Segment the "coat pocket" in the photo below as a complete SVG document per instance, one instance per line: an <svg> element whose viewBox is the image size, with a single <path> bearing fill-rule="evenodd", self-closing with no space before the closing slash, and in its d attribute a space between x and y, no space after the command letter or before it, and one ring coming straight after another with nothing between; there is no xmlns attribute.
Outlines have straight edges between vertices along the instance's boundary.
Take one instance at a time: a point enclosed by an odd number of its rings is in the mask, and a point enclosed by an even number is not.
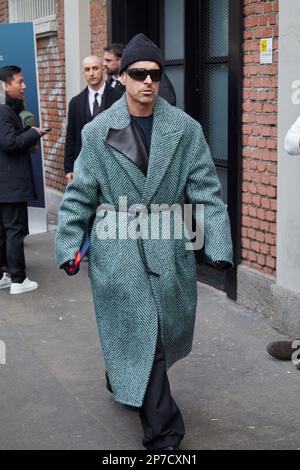
<svg viewBox="0 0 300 470"><path fill-rule="evenodd" d="M117 261L119 249L119 242L116 231L116 224L109 212L106 211L96 216L92 229L91 235L90 258L90 262L98 267L106 274L112 272L117 265Z"/></svg>

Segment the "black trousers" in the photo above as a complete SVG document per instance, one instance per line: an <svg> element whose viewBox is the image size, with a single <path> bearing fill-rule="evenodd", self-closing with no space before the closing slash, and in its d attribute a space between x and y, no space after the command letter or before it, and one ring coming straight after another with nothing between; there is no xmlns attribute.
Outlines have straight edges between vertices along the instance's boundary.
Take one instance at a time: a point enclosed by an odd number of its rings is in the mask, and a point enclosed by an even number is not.
<svg viewBox="0 0 300 470"><path fill-rule="evenodd" d="M26 201L21 203L0 203L0 276L1 278L4 271L8 271L11 275L12 282L17 283L22 283L26 277L26 270L24 252L24 239L27 234L28 236L28 222L27 205Z"/></svg>
<svg viewBox="0 0 300 470"><path fill-rule="evenodd" d="M182 416L174 400L171 395L170 387L166 370L165 354L160 339L160 333L158 337L155 356L150 378L146 392L143 404L139 412L144 432L143 444L148 450L160 449L171 446L177 447L185 435L185 429Z"/></svg>

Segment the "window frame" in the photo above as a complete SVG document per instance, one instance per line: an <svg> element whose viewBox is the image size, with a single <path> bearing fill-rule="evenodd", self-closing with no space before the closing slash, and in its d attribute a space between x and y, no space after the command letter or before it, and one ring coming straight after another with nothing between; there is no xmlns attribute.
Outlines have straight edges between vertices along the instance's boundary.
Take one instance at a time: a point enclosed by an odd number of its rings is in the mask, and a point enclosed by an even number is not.
<svg viewBox="0 0 300 470"><path fill-rule="evenodd" d="M56 10L56 1L53 2L55 12L49 15L36 18L32 18L32 15L28 15L27 19L25 14L23 18L18 17L17 10L17 3L25 0L8 0L9 22L14 23L33 22L35 29L35 33L37 37L43 37L52 35L57 33L58 29L57 17ZM34 6L35 0L31 0L31 5L34 10Z"/></svg>

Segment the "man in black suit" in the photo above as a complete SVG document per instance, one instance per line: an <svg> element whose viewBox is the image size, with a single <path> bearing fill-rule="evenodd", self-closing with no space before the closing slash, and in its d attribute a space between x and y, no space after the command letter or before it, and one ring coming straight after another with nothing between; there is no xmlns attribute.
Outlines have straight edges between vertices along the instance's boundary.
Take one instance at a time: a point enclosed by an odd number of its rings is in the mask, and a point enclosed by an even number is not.
<svg viewBox="0 0 300 470"><path fill-rule="evenodd" d="M71 182L74 176L74 163L80 152L82 144L81 137L81 132L85 124L89 122L101 112L108 108L122 96L122 91L113 88L105 82L103 71L103 65L101 59L96 56L89 56L83 60L83 71L84 77L88 85L81 93L71 99L69 104L68 119L65 148L65 152L64 167L67 180Z"/></svg>
<svg viewBox="0 0 300 470"><path fill-rule="evenodd" d="M19 294L37 289L38 284L26 278L26 272L24 252L24 238L28 233L27 202L36 199L35 195L31 164L30 148L36 145L42 136L47 133L44 129L35 127L23 128L22 121L19 114L24 108L24 94L26 87L21 69L13 65L0 68L0 77L5 95L5 103L0 105L0 289L10 288L10 294Z"/></svg>

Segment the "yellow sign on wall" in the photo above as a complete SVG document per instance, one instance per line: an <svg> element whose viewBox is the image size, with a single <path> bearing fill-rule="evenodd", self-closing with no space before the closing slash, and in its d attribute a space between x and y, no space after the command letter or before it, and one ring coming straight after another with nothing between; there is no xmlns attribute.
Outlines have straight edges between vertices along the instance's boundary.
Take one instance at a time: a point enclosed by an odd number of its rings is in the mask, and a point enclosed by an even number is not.
<svg viewBox="0 0 300 470"><path fill-rule="evenodd" d="M273 38L264 38L260 40L260 63L263 64L272 64L273 62Z"/></svg>
<svg viewBox="0 0 300 470"><path fill-rule="evenodd" d="M263 53L267 52L268 48L268 43L267 39L262 39L261 42L261 52Z"/></svg>

